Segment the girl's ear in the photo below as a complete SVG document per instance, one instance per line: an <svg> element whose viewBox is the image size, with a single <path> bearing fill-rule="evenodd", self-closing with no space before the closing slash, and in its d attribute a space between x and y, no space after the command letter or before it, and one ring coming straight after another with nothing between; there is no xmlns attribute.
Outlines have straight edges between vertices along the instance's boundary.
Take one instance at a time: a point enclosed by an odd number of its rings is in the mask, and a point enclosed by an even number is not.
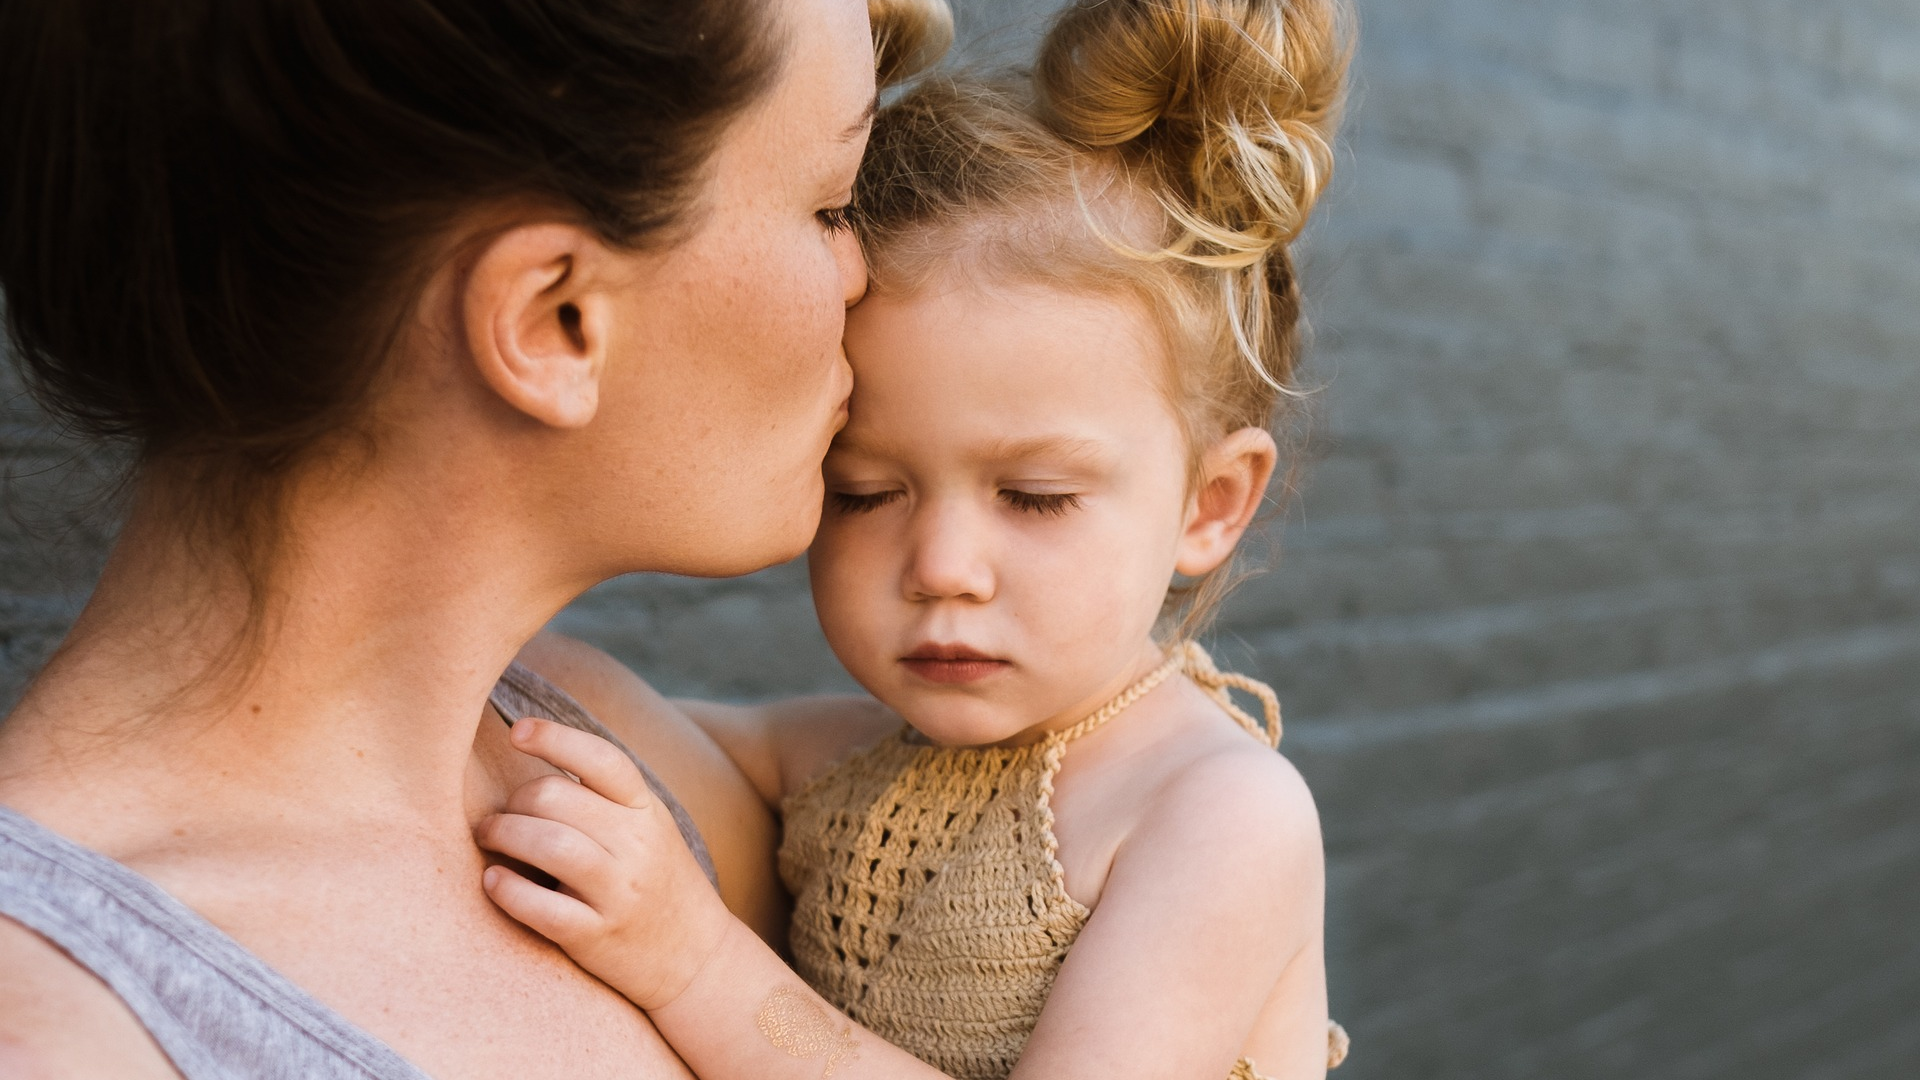
<svg viewBox="0 0 1920 1080"><path fill-rule="evenodd" d="M607 249L587 231L561 223L513 227L494 238L477 257L463 286L460 313L468 350L483 381L508 404L538 422L557 428L579 428L590 422L597 412L600 384L606 365L612 306L599 283Z"/></svg>
<svg viewBox="0 0 1920 1080"><path fill-rule="evenodd" d="M1175 569L1182 575L1196 578L1223 564L1255 517L1277 462L1278 449L1269 431L1249 426L1225 436L1203 455L1200 478L1189 505L1187 523L1179 541Z"/></svg>

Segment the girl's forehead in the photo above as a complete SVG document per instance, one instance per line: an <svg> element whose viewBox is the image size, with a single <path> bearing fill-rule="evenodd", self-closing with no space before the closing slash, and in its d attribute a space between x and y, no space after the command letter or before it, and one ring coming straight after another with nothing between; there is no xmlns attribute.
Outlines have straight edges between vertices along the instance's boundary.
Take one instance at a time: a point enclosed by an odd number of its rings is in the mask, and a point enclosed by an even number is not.
<svg viewBox="0 0 1920 1080"><path fill-rule="evenodd" d="M841 445L889 457L933 449L983 460L1015 457L1094 458L1105 448L1132 441L1142 430L1176 423L1163 390L1159 344L1144 310L1121 299L1028 285L970 285L897 296L878 295L862 303L849 318L847 346L855 377L851 420Z"/></svg>
<svg viewBox="0 0 1920 1080"><path fill-rule="evenodd" d="M848 317L847 342L850 362L887 374L904 365L918 365L922 375L960 374L943 370L943 366L1016 369L1000 372L1003 376L1023 371L1045 374L1063 373L1091 364L1115 376L1159 361L1159 340L1145 306L1127 297L1023 282L983 281L959 277L904 293L875 292L853 308Z"/></svg>
<svg viewBox="0 0 1920 1080"><path fill-rule="evenodd" d="M903 389L938 387L941 392L993 392L994 387L1024 386L1033 391L1058 382L1064 388L1092 379L1100 382L1127 381L1155 370L1158 359L1157 339L1143 309L1121 299L1028 285L963 284L900 296L875 296L857 306L848 318L847 351L856 374Z"/></svg>

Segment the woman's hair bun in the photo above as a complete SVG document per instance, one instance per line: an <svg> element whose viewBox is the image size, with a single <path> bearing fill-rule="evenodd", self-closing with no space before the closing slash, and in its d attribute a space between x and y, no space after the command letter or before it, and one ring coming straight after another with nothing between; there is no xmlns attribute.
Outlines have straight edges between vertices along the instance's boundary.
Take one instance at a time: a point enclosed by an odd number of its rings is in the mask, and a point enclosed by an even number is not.
<svg viewBox="0 0 1920 1080"><path fill-rule="evenodd" d="M882 87L895 85L931 67L938 62L952 44L954 37L953 17L947 0L867 0L874 46L877 82Z"/></svg>
<svg viewBox="0 0 1920 1080"><path fill-rule="evenodd" d="M1257 257L1297 236L1327 181L1333 164L1332 143L1352 46L1347 10L1341 0L1077 0L1054 23L1042 48L1035 75L1045 118L1062 136L1089 147L1116 149L1130 166L1149 170L1149 178L1206 252L1194 252L1225 264Z"/></svg>

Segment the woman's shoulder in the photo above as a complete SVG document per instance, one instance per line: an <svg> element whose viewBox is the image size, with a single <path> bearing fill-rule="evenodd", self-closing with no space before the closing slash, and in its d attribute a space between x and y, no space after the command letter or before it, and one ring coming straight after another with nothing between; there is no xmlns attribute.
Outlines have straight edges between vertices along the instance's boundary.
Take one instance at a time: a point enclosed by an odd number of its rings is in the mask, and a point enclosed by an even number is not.
<svg viewBox="0 0 1920 1080"><path fill-rule="evenodd" d="M698 787L716 779L739 779L739 772L715 743L684 710L658 692L628 666L593 645L547 630L529 642L515 659L573 699L668 782L677 797L693 796L693 790L681 791L681 786ZM675 785L675 779L691 780L691 785Z"/></svg>
<svg viewBox="0 0 1920 1080"><path fill-rule="evenodd" d="M872 698L860 695L813 695L751 705L665 698L622 662L584 642L549 631L538 636L524 648L518 660L575 698L663 775L674 762L656 763L648 750L657 749L676 758L692 753L709 763L716 747L771 806L825 770L901 727L901 718Z"/></svg>
<svg viewBox="0 0 1920 1080"><path fill-rule="evenodd" d="M693 818L712 855L722 894L733 913L765 936L777 936L784 924L783 900L771 865L778 827L755 785L714 739L679 706L668 700L625 664L585 642L546 631L527 644L516 659L573 698L649 766Z"/></svg>
<svg viewBox="0 0 1920 1080"><path fill-rule="evenodd" d="M619 735L618 725L638 721L642 726L670 714L666 700L624 664L603 651L580 640L549 630L540 633L523 647L515 660L566 692Z"/></svg>
<svg viewBox="0 0 1920 1080"><path fill-rule="evenodd" d="M179 1075L127 1006L101 981L37 933L0 916L0 969L8 973L0 982L0 1076L17 1077L115 1076L136 1080L178 1080Z"/></svg>

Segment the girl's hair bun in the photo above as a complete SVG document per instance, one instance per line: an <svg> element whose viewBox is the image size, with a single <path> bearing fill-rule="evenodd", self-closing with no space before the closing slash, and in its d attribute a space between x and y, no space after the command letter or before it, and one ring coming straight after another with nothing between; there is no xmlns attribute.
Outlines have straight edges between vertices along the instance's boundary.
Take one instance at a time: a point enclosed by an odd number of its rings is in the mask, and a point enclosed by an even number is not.
<svg viewBox="0 0 1920 1080"><path fill-rule="evenodd" d="M1078 0L1057 19L1043 46L1035 74L1045 118L1062 136L1091 148L1115 148L1131 168L1143 168L1169 210L1187 229L1185 257L1219 267L1245 266L1296 237L1329 178L1333 162L1332 135L1338 119L1351 40L1345 6L1338 0Z"/></svg>
<svg viewBox="0 0 1920 1080"><path fill-rule="evenodd" d="M874 46L877 81L882 88L895 85L933 66L947 51L954 39L953 17L947 0L867 0Z"/></svg>

